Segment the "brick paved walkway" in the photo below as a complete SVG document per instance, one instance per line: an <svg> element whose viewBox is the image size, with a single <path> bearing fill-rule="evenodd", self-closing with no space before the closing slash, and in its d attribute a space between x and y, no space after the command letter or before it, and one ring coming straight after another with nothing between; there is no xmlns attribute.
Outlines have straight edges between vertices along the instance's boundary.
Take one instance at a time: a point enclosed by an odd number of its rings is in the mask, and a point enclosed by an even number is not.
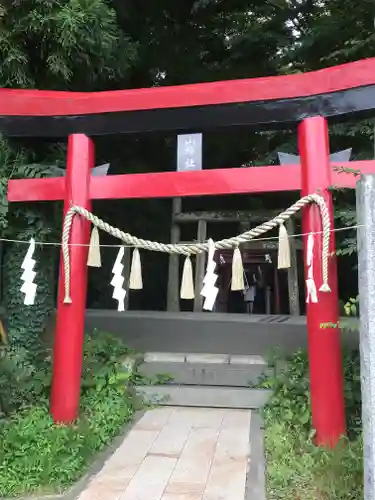
<svg viewBox="0 0 375 500"><path fill-rule="evenodd" d="M86 489L79 495L79 500L244 500L245 494L246 475L249 464L249 444L251 412L247 410L233 410L194 408L178 408L168 407L147 411L134 426L115 453L109 458L100 472L92 478Z"/></svg>

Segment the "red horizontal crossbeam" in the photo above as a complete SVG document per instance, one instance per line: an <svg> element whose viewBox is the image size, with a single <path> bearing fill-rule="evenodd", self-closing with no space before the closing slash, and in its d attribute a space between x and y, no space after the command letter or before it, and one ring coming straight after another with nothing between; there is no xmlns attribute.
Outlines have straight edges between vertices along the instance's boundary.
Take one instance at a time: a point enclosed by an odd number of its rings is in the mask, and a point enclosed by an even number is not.
<svg viewBox="0 0 375 500"><path fill-rule="evenodd" d="M8 181L8 201L11 202L36 201L56 201L64 199L65 187L65 177L57 177L55 178L21 179L12 179Z"/></svg>
<svg viewBox="0 0 375 500"><path fill-rule="evenodd" d="M115 175L104 177L92 177L90 184L90 199L156 198L232 194L272 192L285 191L299 191L301 187L300 165L284 165L277 166L219 169L190 172L171 172ZM65 190L65 177L53 178L10 180L8 184L8 200L12 202L35 201L54 201L63 199ZM375 161L363 161L332 164L332 167L339 166L359 171L363 174L375 173ZM332 184L338 187L354 188L359 177L346 173L332 172Z"/></svg>
<svg viewBox="0 0 375 500"><path fill-rule="evenodd" d="M353 173L342 171L342 172L335 170L332 173L332 185L341 188L355 188L357 183L359 179L359 175L375 174L375 160L366 160L362 161L356 161L340 163L333 163L331 167L343 167L343 168L353 172ZM356 176L354 173L356 171Z"/></svg>
<svg viewBox="0 0 375 500"><path fill-rule="evenodd" d="M238 168L207 170L192 172L170 172L147 174L109 176L104 179L92 178L90 193L93 199L104 199L108 198L107 194L111 193L111 198L151 198L174 197L250 193L274 192L278 191L297 190L300 185L300 175L298 165L288 165L282 167L278 166L246 168ZM285 173L280 176L280 168Z"/></svg>
<svg viewBox="0 0 375 500"><path fill-rule="evenodd" d="M151 198L232 194L250 192L254 193L267 191L272 192L277 191L298 190L300 186L300 172L299 165L286 165L281 167L279 166L206 170L190 172L171 172L115 175L104 177L92 177L90 183L90 199L96 199ZM63 199L65 187L65 178L49 178L47 179L32 179L10 180L8 184L8 200L12 202L46 200L50 201Z"/></svg>
<svg viewBox="0 0 375 500"><path fill-rule="evenodd" d="M125 90L86 93L80 92L48 91L13 89L0 89L0 116L55 116L82 115L115 112L188 107L294 98L328 93L375 84L375 57L312 72L281 76L246 79L145 89Z"/></svg>

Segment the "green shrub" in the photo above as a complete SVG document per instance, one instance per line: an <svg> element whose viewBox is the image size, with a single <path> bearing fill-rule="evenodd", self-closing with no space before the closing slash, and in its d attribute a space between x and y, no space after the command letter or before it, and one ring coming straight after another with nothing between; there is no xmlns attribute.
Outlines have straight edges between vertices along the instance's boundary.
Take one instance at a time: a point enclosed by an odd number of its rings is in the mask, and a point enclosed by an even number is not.
<svg viewBox="0 0 375 500"><path fill-rule="evenodd" d="M35 364L31 364L27 353L23 348L17 347L3 348L0 352L0 418L8 415L23 405L41 402L49 399L51 388L52 372L51 357L46 354ZM124 385L124 381L129 376L122 368L122 359L128 354L133 353L119 339L110 334L95 331L91 334L86 335L83 352L83 366L81 382L81 393L83 397L89 389L95 388L99 390L103 385L116 384ZM135 372L132 377L136 377Z"/></svg>
<svg viewBox="0 0 375 500"><path fill-rule="evenodd" d="M314 446L309 436L295 427L293 428L283 421L275 421L270 413L266 420L265 442L267 467L267 486L268 500L359 500L363 498L362 484L363 478L363 465L362 458L363 450L361 438L351 441L345 441L334 450L328 450Z"/></svg>
<svg viewBox="0 0 375 500"><path fill-rule="evenodd" d="M81 410L79 420L72 426L63 426L54 424L48 410L48 404L51 376L50 360L46 359L37 367L33 367L20 379L21 367L11 361L14 371L10 370L9 377L15 388L7 399L8 408L14 408L0 422L0 497L8 497L24 494L54 492L60 491L71 484L80 477L96 453L111 441L131 418L134 412L132 397L125 392L125 381L131 381L136 376L123 368L123 358L130 352L122 342L110 335L95 332L85 339L81 399ZM31 390L27 399L22 401L21 397L27 393L27 388Z"/></svg>
<svg viewBox="0 0 375 500"><path fill-rule="evenodd" d="M36 387L33 381L33 377L37 378L35 367L30 364L28 354L24 349L19 347L11 349L3 346L0 350L0 419L6 417L22 405L29 404L37 399L39 394L35 392Z"/></svg>
<svg viewBox="0 0 375 500"><path fill-rule="evenodd" d="M60 491L71 484L80 477L94 455L113 439L119 432L125 423L131 419L133 412L132 400L117 388L109 387L97 393L93 390L82 398L82 411L80 417L74 426L63 426L54 424L49 414L47 405L36 406L23 410L4 422L0 430L2 446L0 450L0 497L7 497L27 493Z"/></svg>
<svg viewBox="0 0 375 500"><path fill-rule="evenodd" d="M303 428L307 433L311 427L311 414L308 357L307 352L300 350L287 359L284 369L277 373L275 367L274 376L265 378L260 384L261 387L273 389L273 396L270 402L266 413L271 415L276 420L283 421L292 427ZM361 399L359 350L354 350L344 354L344 386L349 434L354 437L361 433Z"/></svg>
<svg viewBox="0 0 375 500"><path fill-rule="evenodd" d="M267 468L267 480L268 500L313 500L355 500L363 498L363 446L361 432L361 400L359 368L359 353L355 351L345 354L344 360L345 395L347 408L348 438L333 450L315 447L313 443L314 433L311 429L311 419L309 381L307 353L299 351L287 360L286 368L281 373L263 381L260 385L273 389L274 395L264 412L265 422L265 441Z"/></svg>

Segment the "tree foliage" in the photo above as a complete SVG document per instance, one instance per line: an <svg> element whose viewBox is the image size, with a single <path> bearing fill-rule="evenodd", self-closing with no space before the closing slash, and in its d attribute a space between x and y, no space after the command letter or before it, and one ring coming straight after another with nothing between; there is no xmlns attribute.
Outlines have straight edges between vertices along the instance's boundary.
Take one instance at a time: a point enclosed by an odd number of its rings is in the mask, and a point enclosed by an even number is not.
<svg viewBox="0 0 375 500"><path fill-rule="evenodd" d="M5 1L0 4L0 85L7 87L36 88L40 89L101 90L112 85L125 85L126 75L137 54L137 46L118 26L116 12L105 0L29 0ZM41 177L51 174L45 163L46 158L52 166L59 158L58 149L43 141L9 142L3 139L0 145L0 226L3 236L12 239L26 240L33 236L40 242L47 237L57 240L54 228L60 228L60 216L54 217L56 211L39 204L15 205L9 212L6 195L9 178ZM19 289L20 268L26 246L6 244L3 268L5 289L4 300L10 331L10 339L30 349L44 325L44 321L54 306L55 286L55 254L51 251L39 255L37 272L38 290L36 308L23 308L23 299Z"/></svg>
<svg viewBox="0 0 375 500"><path fill-rule="evenodd" d="M0 7L0 55L2 63L0 69L0 84L9 87L24 87L43 89L71 89L84 91L103 88L111 81L124 79L137 53L136 44L131 42L129 38L118 26L115 12L105 0L4 0Z"/></svg>
<svg viewBox="0 0 375 500"><path fill-rule="evenodd" d="M374 56L375 40L373 2L369 0L362 0L358 7L353 10L353 3L348 0L293 0L294 6L294 14L291 20L296 33L297 40L290 51L289 56L294 67L302 71L325 67Z"/></svg>
<svg viewBox="0 0 375 500"><path fill-rule="evenodd" d="M132 38L138 42L139 56L132 75L133 86L143 86L147 80L151 84L176 84L209 81L226 78L235 78L275 74L277 71L280 48L287 46L292 41L290 29L286 25L289 9L286 1L264 2L257 0L186 0L182 3L171 0L164 0L160 2L150 2L146 0L114 0L113 4L117 12L120 25Z"/></svg>

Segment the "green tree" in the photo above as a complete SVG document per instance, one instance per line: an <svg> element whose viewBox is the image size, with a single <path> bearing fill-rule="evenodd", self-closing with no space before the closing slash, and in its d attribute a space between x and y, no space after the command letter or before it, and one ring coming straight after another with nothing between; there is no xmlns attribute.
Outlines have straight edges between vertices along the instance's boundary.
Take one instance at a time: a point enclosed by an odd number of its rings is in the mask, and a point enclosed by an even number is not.
<svg viewBox="0 0 375 500"><path fill-rule="evenodd" d="M127 72L137 55L137 45L118 27L115 10L105 0L46 0L12 1L4 0L0 7L0 55L2 63L0 70L0 85L8 87L36 88L40 89L79 90L85 91L107 88L110 81L126 79Z"/></svg>
<svg viewBox="0 0 375 500"><path fill-rule="evenodd" d="M290 22L293 26L296 37L296 41L289 52L289 56L295 70L306 71L375 56L374 3L370 0L364 0L354 9L351 0L292 0L293 12Z"/></svg>
<svg viewBox="0 0 375 500"><path fill-rule="evenodd" d="M0 87L10 87L88 91L105 89L118 85L125 85L127 73L137 56L137 45L118 27L115 10L105 0L34 0L13 2L5 0L0 6ZM51 149L51 145L42 140L24 141L4 141L0 142L0 225L3 234L9 238L23 240L34 236L39 242L61 225L60 220L50 216L45 207L39 204L17 205L9 208L6 197L8 179L18 177L39 177L51 174L45 163L46 158L53 166L61 156L52 153L60 148ZM20 268L26 246L8 244L5 251L3 269L5 287L4 300L10 328L10 338L29 348L43 327L45 316L49 314L54 304L54 277L56 252L39 250L37 277L39 281L37 308L26 308L22 306L23 299L20 293Z"/></svg>
<svg viewBox="0 0 375 500"><path fill-rule="evenodd" d="M139 57L132 71L132 86L169 85L233 78L270 75L278 72L280 48L290 45L292 37L291 31L286 24L289 11L288 3L284 0L279 0L272 2L261 2L257 0L185 0L179 3L172 0L164 0L157 2L150 2L146 0L112 0L118 16L119 24L125 32L138 42Z"/></svg>

